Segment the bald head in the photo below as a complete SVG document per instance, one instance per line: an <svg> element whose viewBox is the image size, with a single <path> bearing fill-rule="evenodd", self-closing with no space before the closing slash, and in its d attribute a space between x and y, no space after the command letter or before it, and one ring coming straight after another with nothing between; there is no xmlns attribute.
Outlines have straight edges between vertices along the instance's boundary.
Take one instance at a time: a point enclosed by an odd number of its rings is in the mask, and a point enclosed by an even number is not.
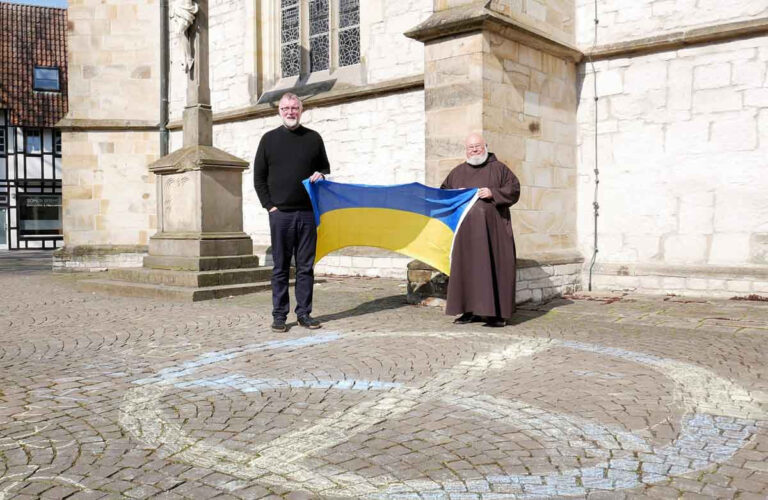
<svg viewBox="0 0 768 500"><path fill-rule="evenodd" d="M487 147L484 138L479 133L472 133L465 139L465 151L467 162L471 165L479 165L485 162L488 156Z"/></svg>

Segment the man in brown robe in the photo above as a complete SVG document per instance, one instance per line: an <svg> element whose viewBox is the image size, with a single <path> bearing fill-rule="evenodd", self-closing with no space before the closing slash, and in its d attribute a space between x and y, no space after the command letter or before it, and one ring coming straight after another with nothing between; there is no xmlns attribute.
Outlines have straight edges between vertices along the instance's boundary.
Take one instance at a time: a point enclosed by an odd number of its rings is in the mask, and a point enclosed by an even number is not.
<svg viewBox="0 0 768 500"><path fill-rule="evenodd" d="M453 321L462 324L485 319L487 326L504 326L515 311L516 269L516 252L510 217L509 207L518 201L520 194L520 185L516 176L492 153L488 154L487 145L480 134L472 134L466 139L465 146L467 161L454 168L442 184L442 189L478 188L479 199L467 214L460 227L454 243L448 287L446 314L460 316Z"/></svg>

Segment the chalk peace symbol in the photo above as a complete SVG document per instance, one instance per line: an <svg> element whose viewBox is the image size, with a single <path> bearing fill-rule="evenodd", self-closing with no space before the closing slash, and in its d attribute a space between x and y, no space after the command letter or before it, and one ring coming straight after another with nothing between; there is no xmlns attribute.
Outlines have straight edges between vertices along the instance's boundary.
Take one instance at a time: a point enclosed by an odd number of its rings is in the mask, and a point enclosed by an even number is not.
<svg viewBox="0 0 768 500"><path fill-rule="evenodd" d="M120 416L120 424L144 444L162 448L176 460L225 473L241 479L293 490L307 490L322 496L358 498L446 498L452 493L464 492L480 494L503 490L511 498L584 495L592 491L613 491L663 482L670 478L706 469L728 460L756 434L758 421L766 420L766 415L746 390L700 366L671 359L606 346L563 340L505 336L510 341L503 347L462 362L442 372L418 388L378 381L249 379L241 375L188 380L198 369L258 352L309 347L340 340L353 341L357 336L332 333L295 339L272 341L206 354L194 360L160 371L156 376L136 381L137 387L127 392ZM579 440L603 450L632 451L630 459L606 459L597 464L543 474L487 475L484 481L426 480L403 481L391 476L366 477L339 468L316 470L303 463L306 457L349 440L352 435L362 433L386 419L394 419L427 401L438 401L509 425L544 443ZM578 350L634 362L657 371L677 383L676 397L685 410L679 436L664 446L653 446L643 438L616 425L603 425L580 417L548 411L525 403L464 391L460 388L469 376L481 377L490 370L502 369L512 362L557 347ZM170 387L184 388L209 387L252 392L289 387L383 390L375 396L350 408L317 420L307 428L289 432L246 453L190 437L181 426L165 419L160 399ZM384 334L394 336L452 336L456 333L431 334L415 332Z"/></svg>

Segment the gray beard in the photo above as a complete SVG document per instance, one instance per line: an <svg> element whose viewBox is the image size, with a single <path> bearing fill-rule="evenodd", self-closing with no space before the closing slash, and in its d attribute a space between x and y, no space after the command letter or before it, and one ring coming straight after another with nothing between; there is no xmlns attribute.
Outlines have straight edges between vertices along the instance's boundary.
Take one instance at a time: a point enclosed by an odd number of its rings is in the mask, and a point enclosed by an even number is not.
<svg viewBox="0 0 768 500"><path fill-rule="evenodd" d="M300 125L299 120L294 120L282 119L283 125L287 128L291 130L297 129L296 128Z"/></svg>
<svg viewBox="0 0 768 500"><path fill-rule="evenodd" d="M487 150L483 153L484 154L471 156L466 159L467 163L473 166L478 166L484 163L487 159L489 155L489 154Z"/></svg>

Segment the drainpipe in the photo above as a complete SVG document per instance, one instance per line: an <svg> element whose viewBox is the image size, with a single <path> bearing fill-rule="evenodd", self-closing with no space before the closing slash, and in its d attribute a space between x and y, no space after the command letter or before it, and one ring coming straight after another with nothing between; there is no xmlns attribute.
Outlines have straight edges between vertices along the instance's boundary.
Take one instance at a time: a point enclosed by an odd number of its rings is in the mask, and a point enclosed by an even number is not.
<svg viewBox="0 0 768 500"><path fill-rule="evenodd" d="M593 243L593 252L589 268L588 287L588 291L592 291L592 287L593 269L595 265L598 252L598 227L599 207L598 198L599 176L598 149L598 103L599 99L596 81L597 75L594 64L590 55L588 62L591 68L593 75L593 85L595 112L594 133L594 174L593 223L594 238ZM597 46L598 28L599 21L597 0L594 1L594 30L593 49Z"/></svg>
<svg viewBox="0 0 768 500"><path fill-rule="evenodd" d="M169 152L169 133L167 126L169 119L169 61L170 57L169 40L169 0L160 0L160 25L161 29L160 52L160 122L159 126L160 138L160 157L166 156Z"/></svg>

